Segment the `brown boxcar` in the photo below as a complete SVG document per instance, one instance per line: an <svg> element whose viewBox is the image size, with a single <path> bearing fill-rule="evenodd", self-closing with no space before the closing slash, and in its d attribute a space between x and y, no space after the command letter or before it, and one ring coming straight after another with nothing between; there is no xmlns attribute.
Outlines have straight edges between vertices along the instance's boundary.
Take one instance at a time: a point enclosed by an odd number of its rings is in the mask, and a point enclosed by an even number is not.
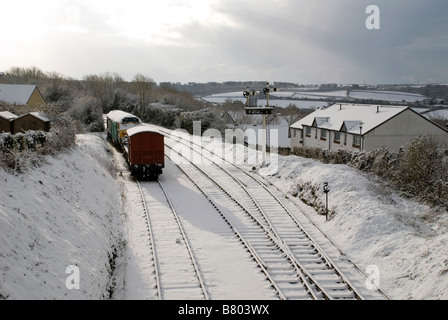
<svg viewBox="0 0 448 320"><path fill-rule="evenodd" d="M158 131L154 130L147 126L139 126L127 130L128 139L127 152L127 158L133 174L141 178L152 178L157 179L165 165L164 158L164 135Z"/></svg>

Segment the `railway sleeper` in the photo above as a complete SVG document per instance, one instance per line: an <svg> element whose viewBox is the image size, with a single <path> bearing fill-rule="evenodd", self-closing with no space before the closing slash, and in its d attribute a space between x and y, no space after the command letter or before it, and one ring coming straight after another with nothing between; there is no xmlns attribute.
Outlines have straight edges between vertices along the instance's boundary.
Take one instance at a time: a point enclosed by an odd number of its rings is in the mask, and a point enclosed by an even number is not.
<svg viewBox="0 0 448 320"><path fill-rule="evenodd" d="M325 289L330 290L337 290L342 292L343 291L348 291L349 289L347 285L343 283L334 283L336 282L331 283L319 282Z"/></svg>
<svg viewBox="0 0 448 320"><path fill-rule="evenodd" d="M328 272L312 272L312 271L309 273L319 281L325 282L329 282L342 283L342 281L340 277L332 271L330 270L326 271Z"/></svg>
<svg viewBox="0 0 448 320"><path fill-rule="evenodd" d="M325 262L319 257L307 255L295 255L295 257L300 263L305 264L322 264Z"/></svg>
<svg viewBox="0 0 448 320"><path fill-rule="evenodd" d="M314 248L306 247L308 246L304 246L301 248L292 248L290 247L292 252L296 255L300 256L307 255L316 255L317 253L315 249Z"/></svg>
<svg viewBox="0 0 448 320"><path fill-rule="evenodd" d="M352 291L346 290L338 292L337 293L333 292L333 297L336 299L352 300L356 300L355 294Z"/></svg>

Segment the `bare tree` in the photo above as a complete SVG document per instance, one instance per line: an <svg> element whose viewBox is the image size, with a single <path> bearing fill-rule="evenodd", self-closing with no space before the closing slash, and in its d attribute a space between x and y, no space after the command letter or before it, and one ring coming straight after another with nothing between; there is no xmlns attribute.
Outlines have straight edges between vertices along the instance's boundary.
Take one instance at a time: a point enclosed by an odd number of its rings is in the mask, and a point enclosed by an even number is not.
<svg viewBox="0 0 448 320"><path fill-rule="evenodd" d="M292 124L293 124L299 120L304 117L304 113L294 104L289 104L287 107L280 110L281 115L285 120L287 123L289 128Z"/></svg>
<svg viewBox="0 0 448 320"><path fill-rule="evenodd" d="M137 104L141 106L146 106L151 102L150 99L150 95L155 86L155 84L154 80L140 73L137 73L134 77L132 82L138 98Z"/></svg>

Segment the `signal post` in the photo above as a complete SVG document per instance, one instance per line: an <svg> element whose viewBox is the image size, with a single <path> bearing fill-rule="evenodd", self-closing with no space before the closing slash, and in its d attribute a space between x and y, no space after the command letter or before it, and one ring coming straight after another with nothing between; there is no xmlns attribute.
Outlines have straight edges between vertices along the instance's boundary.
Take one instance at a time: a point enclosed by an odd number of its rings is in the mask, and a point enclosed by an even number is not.
<svg viewBox="0 0 448 320"><path fill-rule="evenodd" d="M276 92L278 88L271 88L268 81L266 85L267 86L263 89L263 93L267 96L267 103L265 107L258 107L256 104L256 98L260 93L260 91L254 91L253 89L251 92L247 86L246 91L243 92L243 96L247 99L246 101L245 110L247 115L263 115L263 122L262 145L262 159L263 165L266 161L267 143L267 115L271 115L274 108L269 105L269 96L270 92ZM251 96L255 102L255 106L251 106L250 102Z"/></svg>

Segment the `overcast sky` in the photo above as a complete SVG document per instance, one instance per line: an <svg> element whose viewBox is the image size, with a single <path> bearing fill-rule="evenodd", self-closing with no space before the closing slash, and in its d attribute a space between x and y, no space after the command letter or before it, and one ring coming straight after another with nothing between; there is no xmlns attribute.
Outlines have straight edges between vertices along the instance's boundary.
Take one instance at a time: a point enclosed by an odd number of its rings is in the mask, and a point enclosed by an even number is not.
<svg viewBox="0 0 448 320"><path fill-rule="evenodd" d="M212 0L38 0L15 0L2 2L0 20L0 71L6 71L14 66L27 67L36 66L45 71L55 71L64 75L80 79L85 75L116 72L129 81L137 73L142 73L157 82L215 82L252 80L269 81L284 81L307 84L312 83L448 83L448 0ZM370 20L371 13L365 13L368 5L377 5L380 21ZM367 29L366 21L379 24L380 29Z"/></svg>

